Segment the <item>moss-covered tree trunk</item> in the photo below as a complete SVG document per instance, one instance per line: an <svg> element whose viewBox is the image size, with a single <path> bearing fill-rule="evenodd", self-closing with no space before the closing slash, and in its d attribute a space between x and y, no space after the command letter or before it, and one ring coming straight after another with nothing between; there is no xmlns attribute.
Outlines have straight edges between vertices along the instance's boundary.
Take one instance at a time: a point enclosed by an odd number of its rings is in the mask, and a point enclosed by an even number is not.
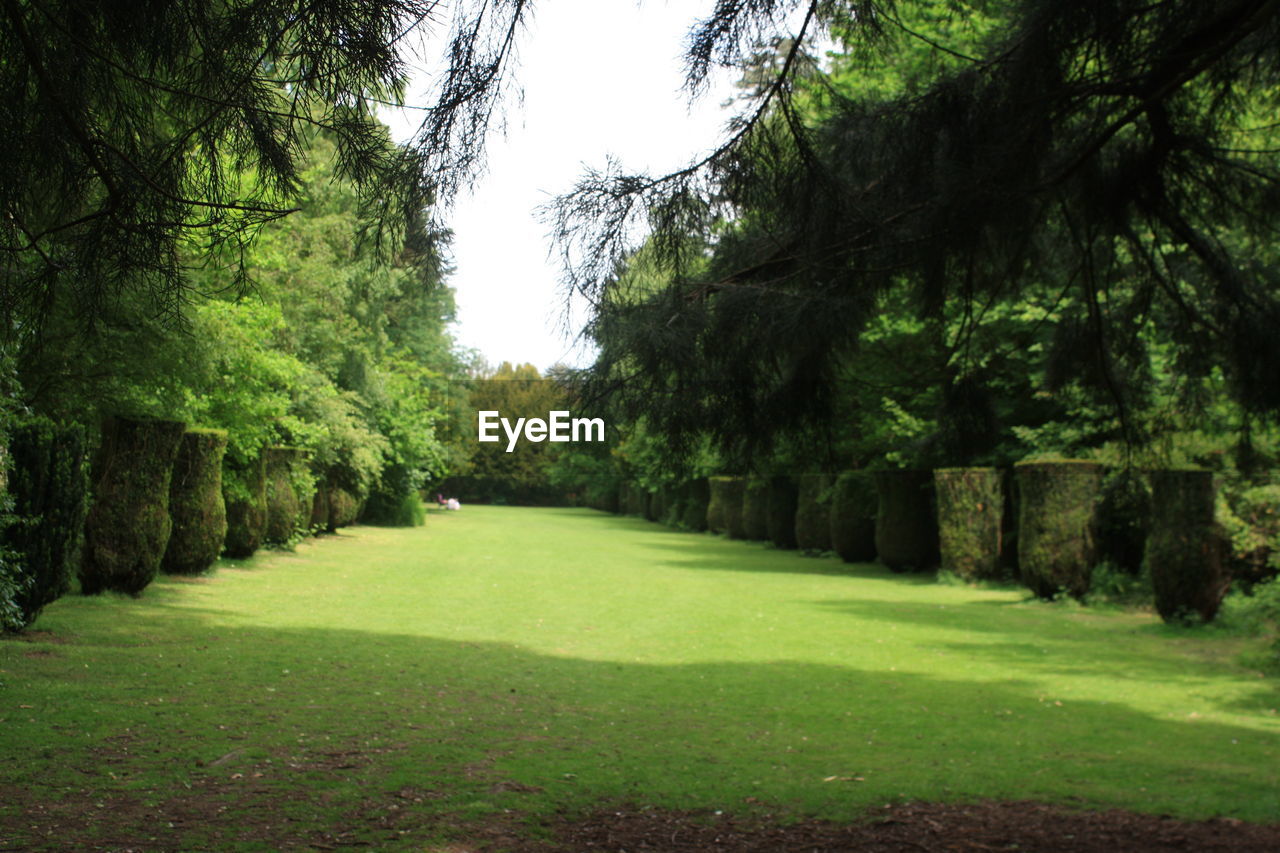
<svg viewBox="0 0 1280 853"><path fill-rule="evenodd" d="M243 559L250 557L263 545L267 520L267 508L265 464L265 456L261 453L245 466L236 465L228 460L224 466L223 491L226 507L227 529L223 552L229 557Z"/></svg>
<svg viewBox="0 0 1280 853"><path fill-rule="evenodd" d="M297 531L304 504L294 487L293 476L293 467L299 452L297 448L271 447L264 450L265 464L267 508L264 543L278 545L287 545Z"/></svg>
<svg viewBox="0 0 1280 853"><path fill-rule="evenodd" d="M170 483L169 510L173 528L160 566L166 573L192 575L206 571L222 553L228 526L222 487L222 463L227 445L227 432L215 430L189 430L182 437L176 457Z"/></svg>
<svg viewBox="0 0 1280 853"><path fill-rule="evenodd" d="M797 546L805 551L827 551L831 549L830 522L830 506L832 475L824 473L803 474L797 478L798 493L796 514L794 523Z"/></svg>
<svg viewBox="0 0 1280 853"><path fill-rule="evenodd" d="M1088 592L1091 570L1097 559L1096 534L1096 511L1104 470L1101 464L1080 460L1017 463L1015 470L1019 497L1018 528L1018 562L1023 583L1040 598L1051 598L1063 592L1080 599Z"/></svg>
<svg viewBox="0 0 1280 853"><path fill-rule="evenodd" d="M1166 622L1174 623L1192 621L1197 617L1206 622L1214 619L1228 586L1228 577L1223 567L1223 545L1215 526L1215 490L1212 472L1197 470L1162 470L1151 473L1152 499L1151 525L1146 548L1146 557L1152 583L1157 611Z"/></svg>
<svg viewBox="0 0 1280 853"><path fill-rule="evenodd" d="M872 472L878 496L875 536L875 547L880 560L893 571L924 571L935 567L939 560L939 540L934 504L932 471L920 469L887 469Z"/></svg>
<svg viewBox="0 0 1280 853"><path fill-rule="evenodd" d="M26 583L13 599L20 611L21 627L30 626L44 607L67 592L80 560L88 501L89 482L84 431L79 427L57 427L44 421L16 427L11 435L9 449L11 462L7 490L13 501L14 522L2 529L3 545L13 552L19 579Z"/></svg>
<svg viewBox="0 0 1280 853"><path fill-rule="evenodd" d="M744 521L744 495L747 482L745 477L736 476L726 478L722 486L722 495L725 531L729 538L736 539L747 539Z"/></svg>
<svg viewBox="0 0 1280 853"><path fill-rule="evenodd" d="M874 480L871 474L865 471L846 471L839 475L834 484L829 517L831 546L845 562L870 562L876 558L875 537L875 523L878 501L878 497Z"/></svg>
<svg viewBox="0 0 1280 853"><path fill-rule="evenodd" d="M768 526L768 484L763 478L751 477L744 486L742 520L744 538L753 541L764 541L769 539Z"/></svg>
<svg viewBox="0 0 1280 853"><path fill-rule="evenodd" d="M934 475L942 568L970 581L993 579L1001 577L1002 523L1004 512L1004 477L1000 470L993 468L953 468L935 470Z"/></svg>
<svg viewBox="0 0 1280 853"><path fill-rule="evenodd" d="M102 444L94 466L94 500L85 522L85 544L80 569L81 590L87 595L109 590L137 595L156 577L170 535L169 488L175 457L186 426L179 422L109 418L103 425Z"/></svg>
<svg viewBox="0 0 1280 853"><path fill-rule="evenodd" d="M710 490L707 478L697 478L686 482L684 489L684 501L682 506L680 523L682 527L694 531L705 531L707 527L707 516L710 500Z"/></svg>
<svg viewBox="0 0 1280 853"><path fill-rule="evenodd" d="M767 509L766 519L768 538L776 547L783 549L793 549L797 547L795 524L795 518L798 501L798 489L795 479L789 475L774 475L768 479L766 503Z"/></svg>

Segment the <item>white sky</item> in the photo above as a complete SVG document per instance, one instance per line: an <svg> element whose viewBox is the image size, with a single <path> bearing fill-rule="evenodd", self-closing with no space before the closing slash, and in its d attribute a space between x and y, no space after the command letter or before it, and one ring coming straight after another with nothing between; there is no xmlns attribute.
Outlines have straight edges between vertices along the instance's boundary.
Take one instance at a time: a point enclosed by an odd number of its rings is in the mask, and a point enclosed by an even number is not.
<svg viewBox="0 0 1280 853"><path fill-rule="evenodd" d="M508 108L506 137L494 136L488 146L488 170L471 196L459 199L451 219L458 314L455 336L461 346L477 349L494 366L503 361L532 363L543 370L558 362L584 366L593 358L558 329L563 309L558 262L535 208L569 189L587 166L603 167L611 154L629 171L667 172L683 166L691 157L716 147L730 113L719 106L732 92L729 79L722 80L690 108L683 91L681 54L688 28L711 9L712 2L646 0L642 9L635 0L549 0L538 5L519 52L516 80L524 95L523 105L513 101ZM398 140L405 138L413 113L402 120L385 116Z"/></svg>

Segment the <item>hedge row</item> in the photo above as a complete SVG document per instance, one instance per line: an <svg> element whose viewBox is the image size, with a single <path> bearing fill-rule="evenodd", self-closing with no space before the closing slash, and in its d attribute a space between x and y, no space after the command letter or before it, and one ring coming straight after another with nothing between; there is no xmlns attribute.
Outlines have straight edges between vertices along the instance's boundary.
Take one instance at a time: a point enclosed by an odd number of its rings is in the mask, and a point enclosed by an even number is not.
<svg viewBox="0 0 1280 853"><path fill-rule="evenodd" d="M1165 620L1213 619L1227 586L1221 534L1215 526L1213 475L1203 471L1161 471L1150 474L1150 495L1142 478L1123 472L1107 482L1102 464L1081 460L1019 462L1011 473L994 468L894 469L762 478L718 476L651 493L625 483L619 493L619 505L662 522L813 552L833 550L848 563L878 559L895 572L943 569L971 581L999 579L1014 573L1034 594L1048 599L1065 593L1081 599L1088 592L1093 568L1102 560L1135 572L1140 559L1151 577L1158 611ZM1100 513L1108 513L1108 525L1100 524Z"/></svg>
<svg viewBox="0 0 1280 853"><path fill-rule="evenodd" d="M137 596L160 572L191 575L206 571L221 554L247 558L266 542L287 542L304 532L331 530L354 522L360 509L357 497L327 479L313 476L303 452L289 448L271 448L247 466L226 458L227 434L218 430L189 429L181 422L115 417L104 420L99 447L89 465L84 431L37 421L15 427L9 436L10 476L4 486L12 499L13 522L0 526L0 542L16 570L12 613L6 611L4 627L16 631L32 623L43 607L68 591L74 573L85 595L111 590Z"/></svg>

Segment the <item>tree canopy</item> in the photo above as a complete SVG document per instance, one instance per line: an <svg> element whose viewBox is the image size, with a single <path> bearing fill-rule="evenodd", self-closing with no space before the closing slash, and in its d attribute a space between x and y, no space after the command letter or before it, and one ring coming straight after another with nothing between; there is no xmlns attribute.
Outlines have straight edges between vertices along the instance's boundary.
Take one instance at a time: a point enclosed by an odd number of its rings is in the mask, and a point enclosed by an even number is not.
<svg viewBox="0 0 1280 853"><path fill-rule="evenodd" d="M592 173L551 211L570 271L569 285L595 306L593 333L603 346L597 384L648 413L674 438L710 431L726 441L832 420L858 354L865 351L891 299L928 332L918 351L951 414L981 432L993 382L990 324L1015 310L1039 315L1031 325L1046 330L1021 341L1045 352L1035 369L1081 382L1133 429L1129 413L1151 396L1150 359L1157 354L1191 400L1202 381L1216 378L1248 414L1280 412L1277 267L1274 246L1280 186L1274 118L1280 79L1280 5L1267 2L1136 2L1132 0L852 3L723 2L691 40L690 76L696 83L712 58L741 60L743 27L801 6L803 31L755 66L751 112L723 148L671 176ZM664 284L640 294L626 268L637 223L649 228L648 246L666 271ZM805 54L806 39L823 28L839 45L833 60L822 63Z"/></svg>

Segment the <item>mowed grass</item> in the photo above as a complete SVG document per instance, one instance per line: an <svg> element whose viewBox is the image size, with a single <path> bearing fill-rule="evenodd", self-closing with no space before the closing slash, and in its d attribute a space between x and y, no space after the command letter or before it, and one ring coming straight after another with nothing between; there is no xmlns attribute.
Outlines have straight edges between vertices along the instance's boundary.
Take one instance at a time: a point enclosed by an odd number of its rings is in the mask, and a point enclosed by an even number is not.
<svg viewBox="0 0 1280 853"><path fill-rule="evenodd" d="M674 807L848 820L896 800L1030 799L1090 807L1120 807L1192 818L1227 816L1261 822L1280 821L1280 700L1275 683L1235 664L1241 641L1222 632L1169 629L1147 614L1093 611L1026 601L1019 591L974 589L667 528L586 510L467 507L462 513L433 513L420 530L357 528L191 580L161 579L139 599L69 597L48 608L30 638L0 642L0 847L111 845L126 836L168 847L263 847L311 843L418 849L494 820L525 821L531 833L542 819L616 805Z"/></svg>

